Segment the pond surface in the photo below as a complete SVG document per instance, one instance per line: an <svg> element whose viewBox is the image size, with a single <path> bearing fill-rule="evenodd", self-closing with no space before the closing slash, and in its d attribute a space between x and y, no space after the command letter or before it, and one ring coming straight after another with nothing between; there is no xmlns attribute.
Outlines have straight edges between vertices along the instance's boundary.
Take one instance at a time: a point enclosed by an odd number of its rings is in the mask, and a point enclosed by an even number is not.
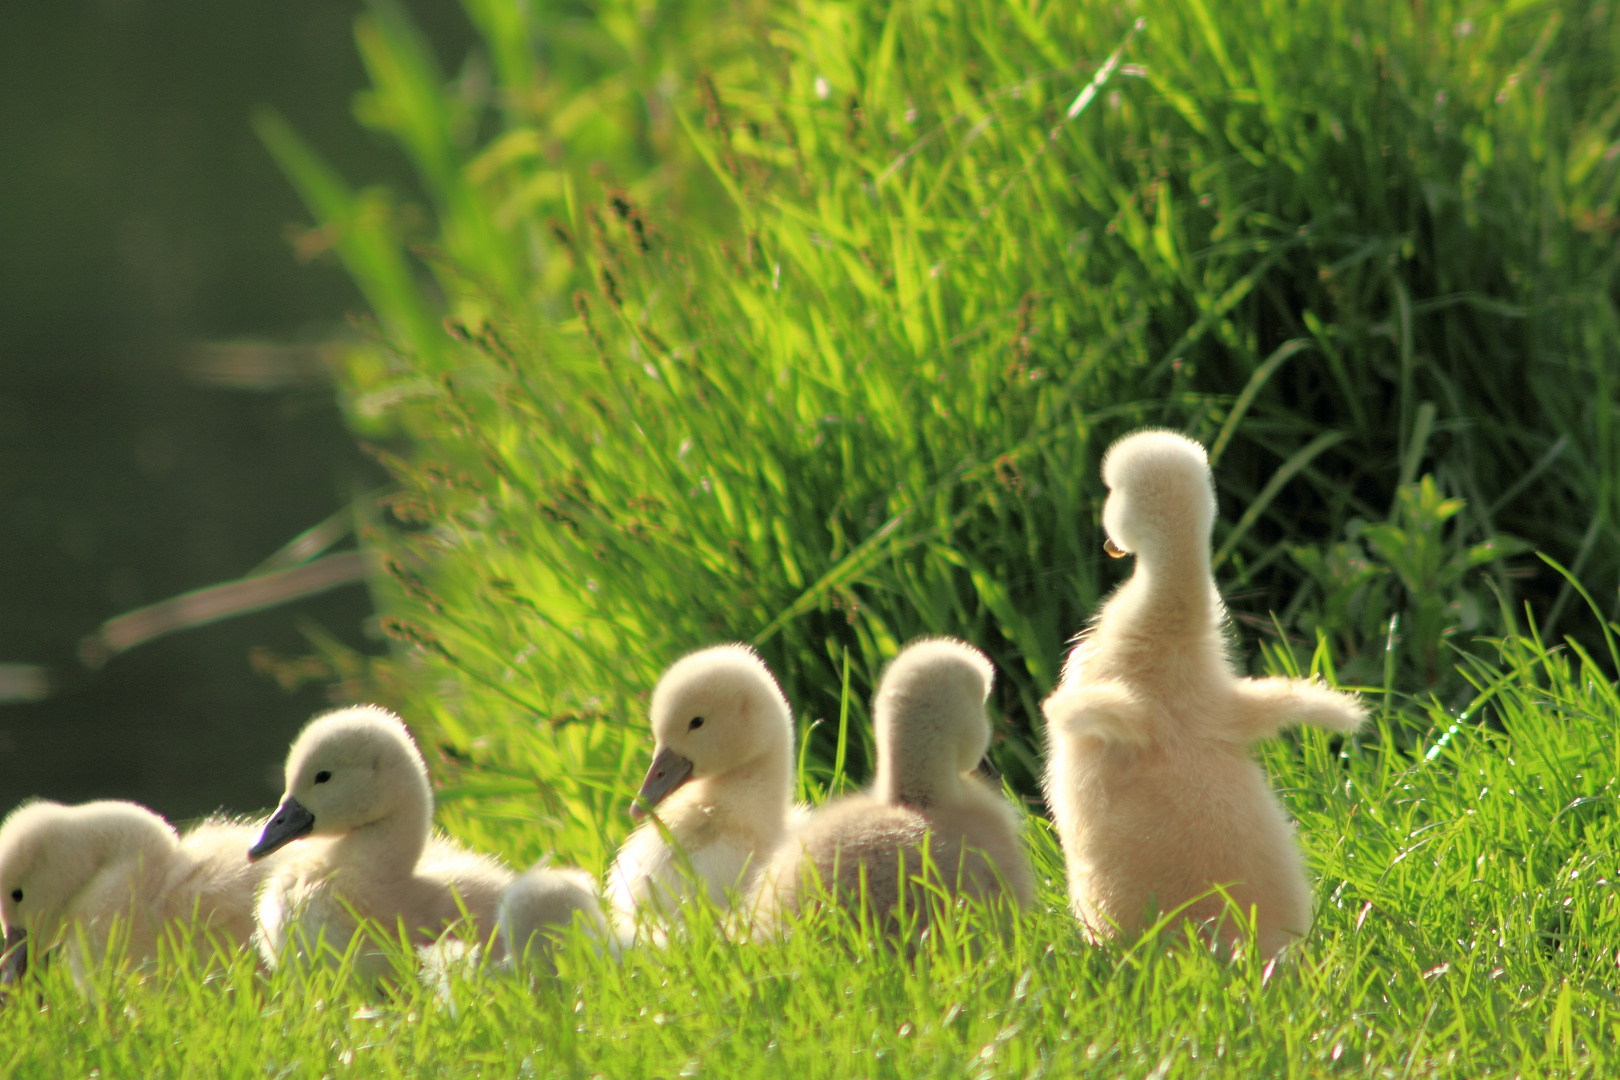
<svg viewBox="0 0 1620 1080"><path fill-rule="evenodd" d="M305 620L368 652L385 648L365 631L372 605L363 585L142 644L93 671L79 661L79 642L111 617L194 589L240 578L292 538L383 479L348 435L311 349L272 352L291 363L232 380L199 362L199 344L248 340L312 346L342 331L345 314L363 305L335 261L299 264L284 230L309 218L249 127L253 108L277 107L352 179L408 185L408 170L395 151L352 121L349 98L364 82L351 31L358 4L331 0L106 0L102 2L0 3L0 660L15 682L42 669L52 686L43 700L0 703L0 814L27 798L132 798L180 820L222 808L245 813L274 804L287 741L328 700L319 685L290 694L249 667L255 645L291 655L310 651L298 625ZM443 59L464 55L471 35L457 4L412 5Z"/></svg>

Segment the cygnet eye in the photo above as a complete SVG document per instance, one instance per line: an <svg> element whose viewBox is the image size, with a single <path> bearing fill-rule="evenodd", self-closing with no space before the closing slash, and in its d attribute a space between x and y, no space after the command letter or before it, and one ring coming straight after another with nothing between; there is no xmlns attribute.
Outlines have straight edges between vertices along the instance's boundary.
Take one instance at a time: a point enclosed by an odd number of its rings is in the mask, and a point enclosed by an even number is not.
<svg viewBox="0 0 1620 1080"><path fill-rule="evenodd" d="M328 782L331 778L331 772L326 770L321 770L315 774L314 783L319 784Z"/></svg>
<svg viewBox="0 0 1620 1080"><path fill-rule="evenodd" d="M12 889L11 896L14 902L21 903L24 897L24 891L20 888Z"/></svg>
<svg viewBox="0 0 1620 1080"><path fill-rule="evenodd" d="M698 716L692 719L689 724L689 731L695 730L701 727L704 723L704 717Z"/></svg>

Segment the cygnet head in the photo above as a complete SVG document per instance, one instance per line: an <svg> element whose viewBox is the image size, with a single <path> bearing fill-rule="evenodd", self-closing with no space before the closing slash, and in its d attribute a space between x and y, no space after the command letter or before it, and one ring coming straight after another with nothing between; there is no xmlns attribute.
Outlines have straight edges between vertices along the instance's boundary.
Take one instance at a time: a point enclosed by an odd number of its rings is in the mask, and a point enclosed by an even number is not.
<svg viewBox="0 0 1620 1080"><path fill-rule="evenodd" d="M123 801L97 801L73 807L43 800L21 806L8 815L0 829L0 921L5 927L6 957L0 964L0 982L12 982L26 967L22 944L28 932L47 939L53 937L70 903L110 861L127 858L161 860L178 847L178 838L171 825L145 807Z"/></svg>
<svg viewBox="0 0 1620 1080"><path fill-rule="evenodd" d="M249 851L249 859L261 859L302 836L339 836L390 818L405 816L407 828L424 842L431 826L432 797L426 768L401 719L379 706L356 706L329 713L312 720L294 742L285 765L286 793L258 841Z"/></svg>
<svg viewBox="0 0 1620 1080"><path fill-rule="evenodd" d="M655 740L655 755L631 812L632 819L639 819L688 781L724 776L772 760L791 768L792 724L791 710L767 666L752 649L742 645L721 645L690 654L670 666L654 689L649 715Z"/></svg>
<svg viewBox="0 0 1620 1080"><path fill-rule="evenodd" d="M874 722L878 762L873 787L875 797L912 806L927 806L979 765L989 747L990 729L984 706L994 681L994 667L981 651L955 639L939 638L918 641L905 648L886 668L874 699Z"/></svg>
<svg viewBox="0 0 1620 1080"><path fill-rule="evenodd" d="M1169 430L1144 430L1115 441L1103 458L1102 477L1110 492L1103 509L1103 523L1108 539L1106 547L1110 555L1145 554L1151 558L1173 543L1192 541L1206 553L1217 507L1206 451L1199 443Z"/></svg>

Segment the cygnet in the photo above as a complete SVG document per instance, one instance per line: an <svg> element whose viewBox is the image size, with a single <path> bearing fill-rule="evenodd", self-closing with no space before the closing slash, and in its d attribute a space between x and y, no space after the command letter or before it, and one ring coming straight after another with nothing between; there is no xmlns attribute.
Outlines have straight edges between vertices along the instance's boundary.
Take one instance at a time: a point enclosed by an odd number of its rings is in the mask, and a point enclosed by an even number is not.
<svg viewBox="0 0 1620 1080"><path fill-rule="evenodd" d="M1106 453L1101 473L1109 492L1102 515L1110 555L1135 555L1134 575L1112 594L1066 660L1059 686L1043 704L1049 742L1044 787L1066 858L1071 908L1095 939L1134 938L1159 915L1201 923L1214 943L1230 948L1241 936L1217 887L1255 924L1255 946L1268 957L1307 932L1311 921L1310 890L1292 828L1249 750L1250 744L1300 722L1349 734L1362 724L1366 715L1357 698L1310 680L1237 677L1222 634L1227 616L1211 574L1210 539L1217 506L1207 457L1201 445L1171 431L1148 430L1124 437Z"/></svg>
<svg viewBox="0 0 1620 1080"><path fill-rule="evenodd" d="M556 974L553 952L559 939L576 920L593 939L612 950L614 946L598 897L597 883L587 871L574 868L555 867L542 860L516 879L503 896L497 911L498 930L507 965L511 967L531 966L548 974Z"/></svg>
<svg viewBox="0 0 1620 1080"><path fill-rule="evenodd" d="M286 795L248 854L258 860L298 840L261 890L256 910L261 954L268 965L275 967L289 954L307 958L321 943L329 958L344 955L358 927L356 916L375 921L383 938L398 944L400 926L412 946L428 945L466 917L479 941L493 931L495 908L514 874L498 860L471 852L445 837L432 834L433 799L426 768L402 721L376 705L341 709L312 720L294 742L286 764ZM388 954L377 947L360 947L354 969L363 979L376 980L389 972Z"/></svg>
<svg viewBox="0 0 1620 1080"><path fill-rule="evenodd" d="M918 932L931 924L929 889L986 900L1005 897L1021 907L1031 903L1034 882L1019 837L1019 814L977 771L991 738L984 705L993 684L994 668L982 653L961 641L927 638L905 648L885 670L873 703L877 763L869 791L836 800L812 815L775 856L762 878L756 902L755 923L769 933L786 916L829 894L846 909L858 907L864 890L866 909L888 931L898 930L901 911L916 912ZM935 870L924 878L924 847Z"/></svg>
<svg viewBox="0 0 1620 1080"><path fill-rule="evenodd" d="M137 965L157 958L159 941L174 929L202 958L211 957L215 942L224 949L246 945L253 931L253 896L270 865L250 863L244 849L258 826L219 818L208 819L180 837L167 821L143 806L123 801L97 801L74 806L39 800L16 808L0 827L0 920L5 926L6 954L0 965L0 982L14 982L26 970L30 946L38 957L61 945L77 979L110 952Z"/></svg>
<svg viewBox="0 0 1620 1080"><path fill-rule="evenodd" d="M655 754L630 815L641 823L623 843L607 876L607 891L618 934L629 936L644 927L656 939L690 897L702 891L718 909L727 906L729 893L745 894L763 863L783 840L792 812L793 770L793 731L791 711L768 667L749 647L724 644L691 654L673 664L655 686L650 709Z"/></svg>

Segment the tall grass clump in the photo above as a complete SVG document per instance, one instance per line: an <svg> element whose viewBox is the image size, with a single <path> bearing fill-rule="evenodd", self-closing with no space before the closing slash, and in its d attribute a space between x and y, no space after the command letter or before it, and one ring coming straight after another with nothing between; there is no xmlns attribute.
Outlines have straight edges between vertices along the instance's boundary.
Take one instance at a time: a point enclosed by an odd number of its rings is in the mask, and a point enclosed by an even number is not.
<svg viewBox="0 0 1620 1080"><path fill-rule="evenodd" d="M375 83L360 116L398 138L417 165L432 206L412 215L379 190L353 192L273 117L260 126L373 306L373 337L345 373L349 408L399 482L370 538L386 555L389 628L402 652L372 673L439 742L456 826L532 853L553 841L598 867L617 837L642 735L640 695L681 651L726 638L758 644L799 711L811 790L833 783L833 758L864 775L865 702L882 663L910 636L949 632L975 641L999 664L1000 763L1025 793L1037 772L1036 702L1052 686L1065 645L1117 577L1100 556L1098 456L1112 438L1142 423L1176 427L1209 444L1222 502L1215 563L1247 641L1256 630L1327 643L1343 678L1459 708L1472 693L1451 662L1473 636L1519 629L1527 601L1546 631L1595 640L1609 607L1587 616L1558 575L1523 553L1535 545L1609 593L1616 579L1614 379L1617 19L1608 7L1573 3L1005 4L979 0L853 6L807 0L796 5L598 6L586 14L468 2L490 58L447 82L397 10L378 2L358 35ZM517 840L493 824L510 817L538 825Z"/></svg>

